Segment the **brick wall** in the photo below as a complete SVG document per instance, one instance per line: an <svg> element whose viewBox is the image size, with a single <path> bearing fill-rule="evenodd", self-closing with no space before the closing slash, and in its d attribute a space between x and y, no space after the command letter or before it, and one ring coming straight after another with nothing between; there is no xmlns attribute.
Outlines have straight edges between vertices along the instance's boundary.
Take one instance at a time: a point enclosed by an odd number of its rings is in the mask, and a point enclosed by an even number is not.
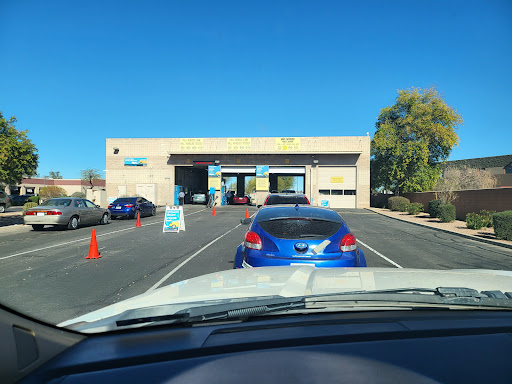
<svg viewBox="0 0 512 384"><path fill-rule="evenodd" d="M458 191L458 199L451 204L456 205L456 215L458 220L465 220L467 213L475 212L479 212L482 210L492 210L498 212L508 210L512 210L512 188L496 188L492 189L470 190ZM402 195L407 198L412 202L418 202L424 204L425 210L428 209L428 202L435 199L435 192L420 192L418 193L407 193Z"/></svg>

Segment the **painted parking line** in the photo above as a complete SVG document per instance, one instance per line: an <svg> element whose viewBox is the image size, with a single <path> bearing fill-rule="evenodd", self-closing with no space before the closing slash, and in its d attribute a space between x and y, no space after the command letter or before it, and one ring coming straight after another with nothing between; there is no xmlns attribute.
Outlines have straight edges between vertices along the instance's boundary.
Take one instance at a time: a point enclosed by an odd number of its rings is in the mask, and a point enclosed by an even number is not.
<svg viewBox="0 0 512 384"><path fill-rule="evenodd" d="M0 258L2 260L31 253L49 249L61 246L75 243L85 241L89 241L90 237L79 239L69 241L40 248L32 250L22 252L3 257ZM106 236L113 234L122 232L136 229L136 227L131 227L96 235L96 238ZM149 226L156 224L162 224L161 218L160 220L155 222L142 224L141 227ZM206 210L206 208L201 210L194 212L183 215L185 216L189 216Z"/></svg>
<svg viewBox="0 0 512 384"><path fill-rule="evenodd" d="M398 268L403 268L402 266L385 256L368 245L358 239L356 241L368 249L373 252L377 255Z"/></svg>
<svg viewBox="0 0 512 384"><path fill-rule="evenodd" d="M150 288L146 292L146 293L154 290L175 273L182 267L191 260L203 251L225 236L229 233L241 226L243 224L238 224L238 225L216 238L204 246L196 252L190 256L182 262L167 274L155 284ZM257 212L254 212L250 217L252 218Z"/></svg>

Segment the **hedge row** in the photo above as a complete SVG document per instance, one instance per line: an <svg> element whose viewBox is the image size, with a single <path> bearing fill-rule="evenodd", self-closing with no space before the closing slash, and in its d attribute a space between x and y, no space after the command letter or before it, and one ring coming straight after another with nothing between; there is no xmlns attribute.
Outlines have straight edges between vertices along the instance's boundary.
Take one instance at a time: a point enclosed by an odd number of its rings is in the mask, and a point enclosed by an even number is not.
<svg viewBox="0 0 512 384"><path fill-rule="evenodd" d="M424 208L422 203L411 203L407 205L407 212L411 215L417 215L422 212L423 212Z"/></svg>

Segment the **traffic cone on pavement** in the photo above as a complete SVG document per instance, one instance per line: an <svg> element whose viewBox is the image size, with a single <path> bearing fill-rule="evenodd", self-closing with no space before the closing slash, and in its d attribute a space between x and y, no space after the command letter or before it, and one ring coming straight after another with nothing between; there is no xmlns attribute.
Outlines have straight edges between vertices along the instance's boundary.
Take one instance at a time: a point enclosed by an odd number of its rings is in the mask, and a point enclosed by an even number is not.
<svg viewBox="0 0 512 384"><path fill-rule="evenodd" d="M212 215L212 216L216 216L215 206L213 206Z"/></svg>
<svg viewBox="0 0 512 384"><path fill-rule="evenodd" d="M92 232L91 239L88 256L84 258L87 259L97 259L103 257L99 254L95 231L93 228Z"/></svg>
<svg viewBox="0 0 512 384"><path fill-rule="evenodd" d="M138 212L137 215L136 227L141 227L140 214L140 212Z"/></svg>
<svg viewBox="0 0 512 384"><path fill-rule="evenodd" d="M248 208L246 208L246 211L245 218L249 218L250 217L249 214Z"/></svg>

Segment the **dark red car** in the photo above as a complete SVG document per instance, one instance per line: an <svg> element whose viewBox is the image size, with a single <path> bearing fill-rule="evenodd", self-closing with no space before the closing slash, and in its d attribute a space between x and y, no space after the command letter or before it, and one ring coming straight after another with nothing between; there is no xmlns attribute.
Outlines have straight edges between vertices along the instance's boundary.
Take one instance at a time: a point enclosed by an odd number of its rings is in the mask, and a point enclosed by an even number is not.
<svg viewBox="0 0 512 384"><path fill-rule="evenodd" d="M245 204L250 205L251 201L250 197L248 196L235 196L234 195L232 204Z"/></svg>

